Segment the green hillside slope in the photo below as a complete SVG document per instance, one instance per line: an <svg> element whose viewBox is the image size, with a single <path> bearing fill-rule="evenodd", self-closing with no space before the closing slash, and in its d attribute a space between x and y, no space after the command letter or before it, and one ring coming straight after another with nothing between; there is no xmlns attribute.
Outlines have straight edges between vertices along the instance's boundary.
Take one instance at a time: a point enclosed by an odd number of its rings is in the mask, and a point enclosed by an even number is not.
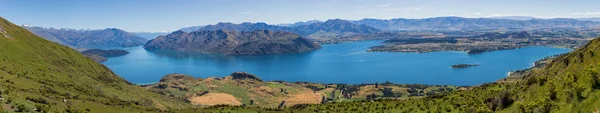
<svg viewBox="0 0 600 113"><path fill-rule="evenodd" d="M0 17L0 89L2 110L11 111L51 111L55 112L76 111L107 112L111 111L128 112L154 111L187 107L187 104L179 100L170 100L161 96L129 83L116 75L106 67L91 60L83 56L76 51L67 47L43 39L18 26L17 26Z"/></svg>

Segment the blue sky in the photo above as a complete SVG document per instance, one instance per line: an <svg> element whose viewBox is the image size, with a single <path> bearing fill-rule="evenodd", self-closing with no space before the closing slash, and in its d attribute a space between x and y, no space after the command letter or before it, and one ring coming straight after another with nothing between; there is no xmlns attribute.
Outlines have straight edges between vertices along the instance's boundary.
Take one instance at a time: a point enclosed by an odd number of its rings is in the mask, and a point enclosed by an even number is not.
<svg viewBox="0 0 600 113"><path fill-rule="evenodd" d="M600 17L600 0L0 0L0 16L5 18L17 24L26 24L45 27L86 29L120 28L128 31L146 31L150 32L161 31L172 31L183 27L201 25L214 24L220 22L231 22L235 23L246 22L265 22L270 24L291 23L299 21L318 20L324 20L337 18L355 20L366 18L390 19L395 18L423 18L445 16L478 17L509 16L533 16L543 18L570 17Z"/></svg>

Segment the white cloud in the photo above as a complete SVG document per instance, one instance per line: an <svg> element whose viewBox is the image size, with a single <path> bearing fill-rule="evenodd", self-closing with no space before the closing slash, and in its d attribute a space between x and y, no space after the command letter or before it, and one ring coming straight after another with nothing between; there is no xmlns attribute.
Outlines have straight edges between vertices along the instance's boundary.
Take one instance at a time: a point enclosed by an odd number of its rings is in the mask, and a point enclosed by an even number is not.
<svg viewBox="0 0 600 113"><path fill-rule="evenodd" d="M332 8L333 6L333 5L326 3L321 3L323 4L318 4L319 7L324 8Z"/></svg>
<svg viewBox="0 0 600 113"><path fill-rule="evenodd" d="M388 3L384 4L378 5L378 7L382 7L382 8L391 6L393 4L391 3Z"/></svg>
<svg viewBox="0 0 600 113"><path fill-rule="evenodd" d="M367 7L363 6L357 6L357 9L365 9Z"/></svg>
<svg viewBox="0 0 600 113"><path fill-rule="evenodd" d="M420 6L411 6L403 8L403 10L411 10L415 11L424 9L426 6L422 5Z"/></svg>
<svg viewBox="0 0 600 113"><path fill-rule="evenodd" d="M572 13L572 15L600 15L600 12L578 12L576 13Z"/></svg>
<svg viewBox="0 0 600 113"><path fill-rule="evenodd" d="M397 11L401 9L398 8L387 8L383 9L383 11Z"/></svg>
<svg viewBox="0 0 600 113"><path fill-rule="evenodd" d="M256 16L260 15L256 12L250 11L246 11L238 13L244 15L250 15Z"/></svg>

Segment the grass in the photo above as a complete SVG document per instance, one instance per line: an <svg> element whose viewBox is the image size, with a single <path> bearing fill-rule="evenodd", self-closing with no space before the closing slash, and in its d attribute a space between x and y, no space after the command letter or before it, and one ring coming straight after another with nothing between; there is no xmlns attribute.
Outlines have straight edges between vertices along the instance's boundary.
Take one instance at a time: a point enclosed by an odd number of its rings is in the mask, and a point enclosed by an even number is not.
<svg viewBox="0 0 600 113"><path fill-rule="evenodd" d="M4 34L0 36L0 89L2 97L6 98L2 105L9 106L3 110L30 112L66 112L73 111L92 112L109 111L132 112L149 112L161 110L187 108L191 106L183 102L174 101L157 94L144 89L130 83L119 77L103 65L94 62L74 50L56 43L45 40L20 27L13 24L4 19L0 18L0 25L11 38L7 38Z"/></svg>

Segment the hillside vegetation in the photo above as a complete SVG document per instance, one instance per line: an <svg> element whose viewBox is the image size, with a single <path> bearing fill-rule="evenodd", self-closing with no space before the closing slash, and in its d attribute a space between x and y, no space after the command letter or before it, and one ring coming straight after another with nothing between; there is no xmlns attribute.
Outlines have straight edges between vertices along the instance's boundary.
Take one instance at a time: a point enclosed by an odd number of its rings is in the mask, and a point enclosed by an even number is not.
<svg viewBox="0 0 600 113"><path fill-rule="evenodd" d="M119 77L103 65L96 63L90 59L83 56L75 50L41 38L31 33L25 29L15 25L0 17L0 103L2 110L22 112L136 112L143 112L183 108L190 107L181 100L172 100L132 84Z"/></svg>
<svg viewBox="0 0 600 113"><path fill-rule="evenodd" d="M168 75L162 78L159 83L144 86L152 91L163 95L181 100L186 100L195 105L202 106L228 105L247 106L271 108L278 108L281 106L291 106L301 104L323 104L335 102L345 102L380 99L394 99L398 100L417 99L436 94L451 92L459 89L453 86L441 85L400 84L394 84L389 82L378 84L356 84L352 85L346 84L323 84L303 82L265 81L254 75L243 72L235 72L228 76L220 78L195 78L191 76L180 74L174 74Z"/></svg>

